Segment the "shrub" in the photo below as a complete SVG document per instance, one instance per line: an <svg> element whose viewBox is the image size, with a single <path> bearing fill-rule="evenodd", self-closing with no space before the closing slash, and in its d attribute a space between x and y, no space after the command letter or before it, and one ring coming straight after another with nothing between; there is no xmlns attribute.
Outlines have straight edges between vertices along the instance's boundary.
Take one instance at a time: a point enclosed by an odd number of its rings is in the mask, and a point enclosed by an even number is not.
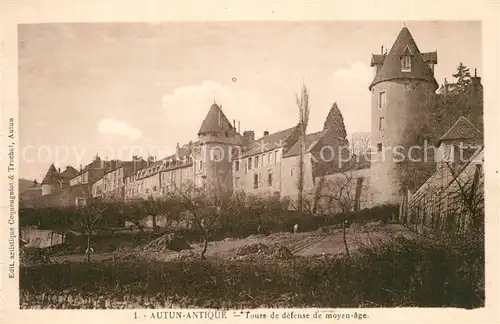
<svg viewBox="0 0 500 324"><path fill-rule="evenodd" d="M264 258L252 258L228 261L201 261L197 259L177 260L166 263L131 260L109 264L88 263L76 264L48 264L22 268L20 286L22 294L40 291L59 291L67 289L91 293L109 293L119 288L120 293L141 296L167 295L184 307L190 305L201 307L237 307L254 308L263 305L270 307L356 307L360 306L379 307L451 307L472 308L484 306L484 248L479 242L462 240L433 244L423 241L411 241L401 238L370 250L361 250L351 257L319 258L296 257L286 262L270 262Z"/></svg>

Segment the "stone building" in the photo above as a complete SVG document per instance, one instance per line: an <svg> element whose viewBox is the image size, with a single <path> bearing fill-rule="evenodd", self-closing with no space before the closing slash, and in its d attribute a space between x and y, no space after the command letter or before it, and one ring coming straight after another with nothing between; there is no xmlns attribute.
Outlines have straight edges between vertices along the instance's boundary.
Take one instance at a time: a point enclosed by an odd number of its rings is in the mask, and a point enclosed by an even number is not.
<svg viewBox="0 0 500 324"><path fill-rule="evenodd" d="M408 29L404 27L400 32L389 52L372 55L371 65L375 70L375 76L369 88L372 94L371 144L377 149L372 155L371 174L371 182L372 198L375 203L399 203L401 195L401 181L397 170L397 164L393 156L393 150L399 147L407 147L414 143L406 143L405 138L428 112L435 99L435 94L438 84L434 77L434 66L437 62L437 52L431 52L421 53Z"/></svg>
<svg viewBox="0 0 500 324"><path fill-rule="evenodd" d="M419 230L456 231L463 232L472 228L484 225L484 166L484 149L481 131L464 117L460 117L456 122L438 141L438 158L436 162L436 170L418 190L409 194L401 209L400 219L404 223L414 226Z"/></svg>

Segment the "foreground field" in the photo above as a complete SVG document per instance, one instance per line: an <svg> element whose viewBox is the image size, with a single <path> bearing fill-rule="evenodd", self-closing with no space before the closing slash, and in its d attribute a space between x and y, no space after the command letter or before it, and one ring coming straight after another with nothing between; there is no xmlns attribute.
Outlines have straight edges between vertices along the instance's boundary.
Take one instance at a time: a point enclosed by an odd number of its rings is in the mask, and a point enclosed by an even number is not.
<svg viewBox="0 0 500 324"><path fill-rule="evenodd" d="M241 256L235 241L217 242L211 246L212 255L206 262L196 258L179 258L183 253L166 253L157 252L156 259L148 259L137 253L130 253L125 257L104 262L96 261L90 263L78 262L43 264L21 268L20 293L21 308L188 308L196 307L213 308L300 307L450 307L473 308L484 306L484 247L481 242L469 241L461 238L450 243L439 243L417 238L390 238L365 248L361 247L349 257L344 254L331 254L320 257L304 256L299 254L321 253L329 241L329 236L322 239L320 233L297 235L287 235L263 238L255 237L239 240L238 244L252 245L252 240L260 239L259 243L277 241L279 246L288 240L288 247L296 253L285 260L261 253L252 253ZM172 256L168 262L158 261L160 255L165 261L167 254ZM332 240L339 234L329 234Z"/></svg>
<svg viewBox="0 0 500 324"><path fill-rule="evenodd" d="M311 257L321 255L337 255L345 253L345 245L343 239L342 229L328 228L321 228L316 231L292 234L285 232L268 235L251 235L242 239L235 239L229 238L224 240L208 243L207 258L232 259L240 257L237 252L245 246L259 244L272 248L276 246L284 246L295 256ZM200 254L203 248L201 243L191 244L191 249L178 252L169 250L166 248L154 249L146 247L145 244L134 248L118 249L112 252L93 254L91 259L96 262L109 261L131 257L136 258L142 258L154 261L169 261L180 257L193 256ZM391 224L384 226L378 226L356 233L349 227L346 232L346 239L349 251L353 252L362 247L368 247L386 242L396 236L401 235L408 238L414 238L416 235L403 226L395 224ZM53 261L58 263L81 262L85 261L85 256L80 254L51 257Z"/></svg>

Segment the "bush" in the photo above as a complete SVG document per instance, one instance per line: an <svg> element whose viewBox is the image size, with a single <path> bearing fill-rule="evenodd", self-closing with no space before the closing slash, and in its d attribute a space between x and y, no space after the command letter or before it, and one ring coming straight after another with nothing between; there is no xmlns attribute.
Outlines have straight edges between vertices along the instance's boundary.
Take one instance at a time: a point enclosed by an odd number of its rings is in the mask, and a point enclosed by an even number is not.
<svg viewBox="0 0 500 324"><path fill-rule="evenodd" d="M473 308L484 306L484 247L478 242L465 240L434 244L421 241L411 241L402 238L371 250L361 250L352 257L322 258L305 258L297 257L287 262L270 262L264 258L252 258L229 261L176 260L167 263L153 262L148 263L131 260L109 264L49 264L22 268L20 286L22 294L39 291L66 290L108 294L119 287L120 293L141 296L169 296L184 307L190 305L201 307L238 307L253 308L262 306L271 307L356 307L360 306L379 307L450 307Z"/></svg>
<svg viewBox="0 0 500 324"><path fill-rule="evenodd" d="M20 249L20 261L21 265L47 264L52 262L51 261L46 251L43 249L35 247L24 247Z"/></svg>

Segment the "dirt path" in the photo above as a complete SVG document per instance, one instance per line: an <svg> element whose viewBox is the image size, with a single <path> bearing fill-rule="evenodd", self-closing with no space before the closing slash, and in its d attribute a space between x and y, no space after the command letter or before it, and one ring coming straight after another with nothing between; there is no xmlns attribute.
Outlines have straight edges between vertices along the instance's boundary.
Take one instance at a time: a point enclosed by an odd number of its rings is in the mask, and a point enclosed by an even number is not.
<svg viewBox="0 0 500 324"><path fill-rule="evenodd" d="M242 246L258 243L264 244L270 247L274 245L282 245L287 247L294 255L301 256L331 255L345 253L345 247L343 238L342 229L334 229L324 233L321 229L317 231L293 234L291 233L275 233L268 236L262 235L252 235L243 239L226 239L222 241L210 242L208 248L206 256L210 258L219 258L228 259L236 256L237 250ZM199 255L203 248L203 244L191 244L192 249L179 252L166 250L156 251L148 250L143 247L138 247L132 250L118 251L110 253L104 253L92 255L92 260L96 262L109 261L116 259L131 257L139 257L152 260L161 261L167 261L175 259L181 256L192 255ZM402 226L391 224L367 232L355 233L350 229L347 229L346 238L350 253L363 246L371 246L387 240L392 236L397 234L409 237L413 235L409 230ZM52 258L57 262L84 262L86 256L82 255L67 255Z"/></svg>

